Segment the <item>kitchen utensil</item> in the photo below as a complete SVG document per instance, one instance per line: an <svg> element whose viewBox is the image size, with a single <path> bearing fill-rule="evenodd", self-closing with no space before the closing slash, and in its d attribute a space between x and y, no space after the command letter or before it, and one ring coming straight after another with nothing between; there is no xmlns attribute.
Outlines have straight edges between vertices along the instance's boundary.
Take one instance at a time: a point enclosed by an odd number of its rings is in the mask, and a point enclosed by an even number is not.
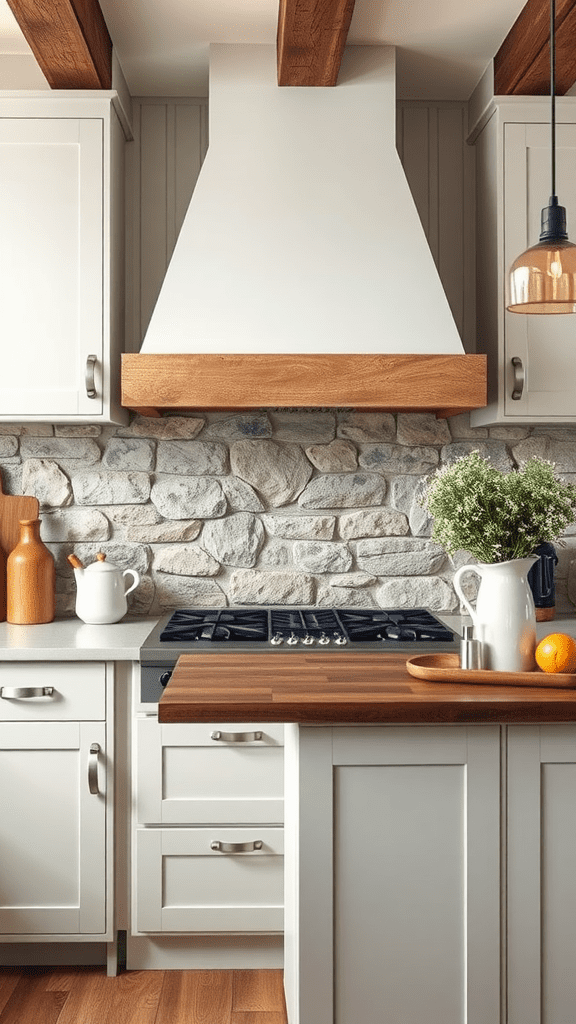
<svg viewBox="0 0 576 1024"><path fill-rule="evenodd" d="M76 613L85 623L94 624L114 623L120 620L127 612L127 595L138 586L140 579L138 572L128 569L123 571L115 565L106 561L106 554L99 552L94 563L84 568L76 556L71 556L79 565L75 565L74 572L77 588ZM126 589L124 579L128 575L134 579L132 585Z"/></svg>
<svg viewBox="0 0 576 1024"><path fill-rule="evenodd" d="M538 558L532 557L510 560L499 563L481 563L462 566L455 574L453 580L454 589L472 619L476 637L482 645L482 668L497 671L526 672L535 668L536 626L534 601L527 577L530 569ZM475 608L472 607L461 587L462 575L472 573L481 578Z"/></svg>
<svg viewBox="0 0 576 1024"><path fill-rule="evenodd" d="M55 567L54 558L40 538L40 519L20 520L20 536L17 544L8 556L6 573L7 579L7 621L16 624L35 624L51 622L55 614Z"/></svg>
<svg viewBox="0 0 576 1024"><path fill-rule="evenodd" d="M406 664L407 671L414 677L432 682L465 683L504 686L518 686L555 689L560 688L576 688L576 674L560 673L546 673L536 668L534 671L520 672L477 670L461 670L458 653L439 653L437 654L420 654L407 659Z"/></svg>

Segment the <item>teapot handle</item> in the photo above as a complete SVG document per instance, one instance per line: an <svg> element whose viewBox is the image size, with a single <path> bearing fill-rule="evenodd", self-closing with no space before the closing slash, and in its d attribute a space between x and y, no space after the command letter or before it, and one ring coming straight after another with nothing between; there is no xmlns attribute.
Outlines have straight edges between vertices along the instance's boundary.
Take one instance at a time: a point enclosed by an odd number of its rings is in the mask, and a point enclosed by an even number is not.
<svg viewBox="0 0 576 1024"><path fill-rule="evenodd" d="M138 586L140 581L140 577L138 571L128 569L123 572L123 577L126 577L126 575L131 575L134 581L130 587L125 591L125 597L130 593Z"/></svg>
<svg viewBox="0 0 576 1024"><path fill-rule="evenodd" d="M461 578L467 573L473 573L481 578L481 573L476 565L470 565L466 564L457 570L452 580L453 586L459 599L465 607L473 622L475 629L477 629L478 625L476 612L473 608L463 592L460 582Z"/></svg>

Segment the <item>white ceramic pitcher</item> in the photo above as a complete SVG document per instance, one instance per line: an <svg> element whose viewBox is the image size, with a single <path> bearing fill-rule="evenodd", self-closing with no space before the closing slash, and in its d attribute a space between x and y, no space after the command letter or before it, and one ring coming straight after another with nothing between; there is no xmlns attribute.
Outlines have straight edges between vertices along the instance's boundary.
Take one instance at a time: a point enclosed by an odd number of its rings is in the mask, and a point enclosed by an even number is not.
<svg viewBox="0 0 576 1024"><path fill-rule="evenodd" d="M483 669L499 671L521 672L535 670L536 626L534 601L527 574L538 558L529 557L499 563L466 565L457 570L452 581L457 594L471 617L475 628L475 636L481 643ZM462 591L460 580L467 573L474 573L480 577L480 584L474 609Z"/></svg>
<svg viewBox="0 0 576 1024"><path fill-rule="evenodd" d="M105 561L106 555L100 552L96 557L96 561L87 567L75 567L74 572L77 586L76 613L81 620L90 624L104 624L117 622L127 613L127 603L126 596L138 586L140 577L137 571L128 569L123 571L115 565ZM132 585L126 589L124 578L127 574L133 578Z"/></svg>

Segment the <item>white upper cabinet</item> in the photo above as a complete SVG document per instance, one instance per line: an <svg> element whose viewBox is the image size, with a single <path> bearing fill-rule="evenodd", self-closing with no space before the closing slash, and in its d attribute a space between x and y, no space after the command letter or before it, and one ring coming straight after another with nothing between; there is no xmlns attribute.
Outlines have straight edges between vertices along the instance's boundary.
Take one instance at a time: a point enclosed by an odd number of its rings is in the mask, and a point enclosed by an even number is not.
<svg viewBox="0 0 576 1024"><path fill-rule="evenodd" d="M475 139L477 167L477 350L488 354L488 407L472 412L471 424L576 423L576 376L573 371L576 340L576 315L532 315L511 313L506 310L506 273L516 257L539 240L541 209L548 205L551 186L550 100L527 97L497 98L488 120ZM573 184L576 177L576 99L563 97L557 100L557 192L560 204L566 207L570 239L576 238L576 195Z"/></svg>
<svg viewBox="0 0 576 1024"><path fill-rule="evenodd" d="M2 231L0 239L0 293L3 318L2 377L0 384L0 421L126 422L127 416L119 402L120 362L124 330L124 151L126 133L113 92L28 94L0 92L0 187L2 198Z"/></svg>

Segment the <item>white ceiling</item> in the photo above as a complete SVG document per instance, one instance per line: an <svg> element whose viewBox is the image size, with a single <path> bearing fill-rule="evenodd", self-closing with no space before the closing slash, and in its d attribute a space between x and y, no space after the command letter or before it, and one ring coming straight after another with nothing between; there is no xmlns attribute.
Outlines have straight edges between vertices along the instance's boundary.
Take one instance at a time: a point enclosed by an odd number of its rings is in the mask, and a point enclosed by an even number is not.
<svg viewBox="0 0 576 1024"><path fill-rule="evenodd" d="M208 43L275 43L279 0L106 0L99 1L132 95L205 95L208 88ZM348 42L358 44L391 44L397 46L398 95L403 98L466 99L496 52L526 0L483 0L465 3L461 0L356 0ZM5 0L0 0L0 53L15 54L31 53Z"/></svg>

